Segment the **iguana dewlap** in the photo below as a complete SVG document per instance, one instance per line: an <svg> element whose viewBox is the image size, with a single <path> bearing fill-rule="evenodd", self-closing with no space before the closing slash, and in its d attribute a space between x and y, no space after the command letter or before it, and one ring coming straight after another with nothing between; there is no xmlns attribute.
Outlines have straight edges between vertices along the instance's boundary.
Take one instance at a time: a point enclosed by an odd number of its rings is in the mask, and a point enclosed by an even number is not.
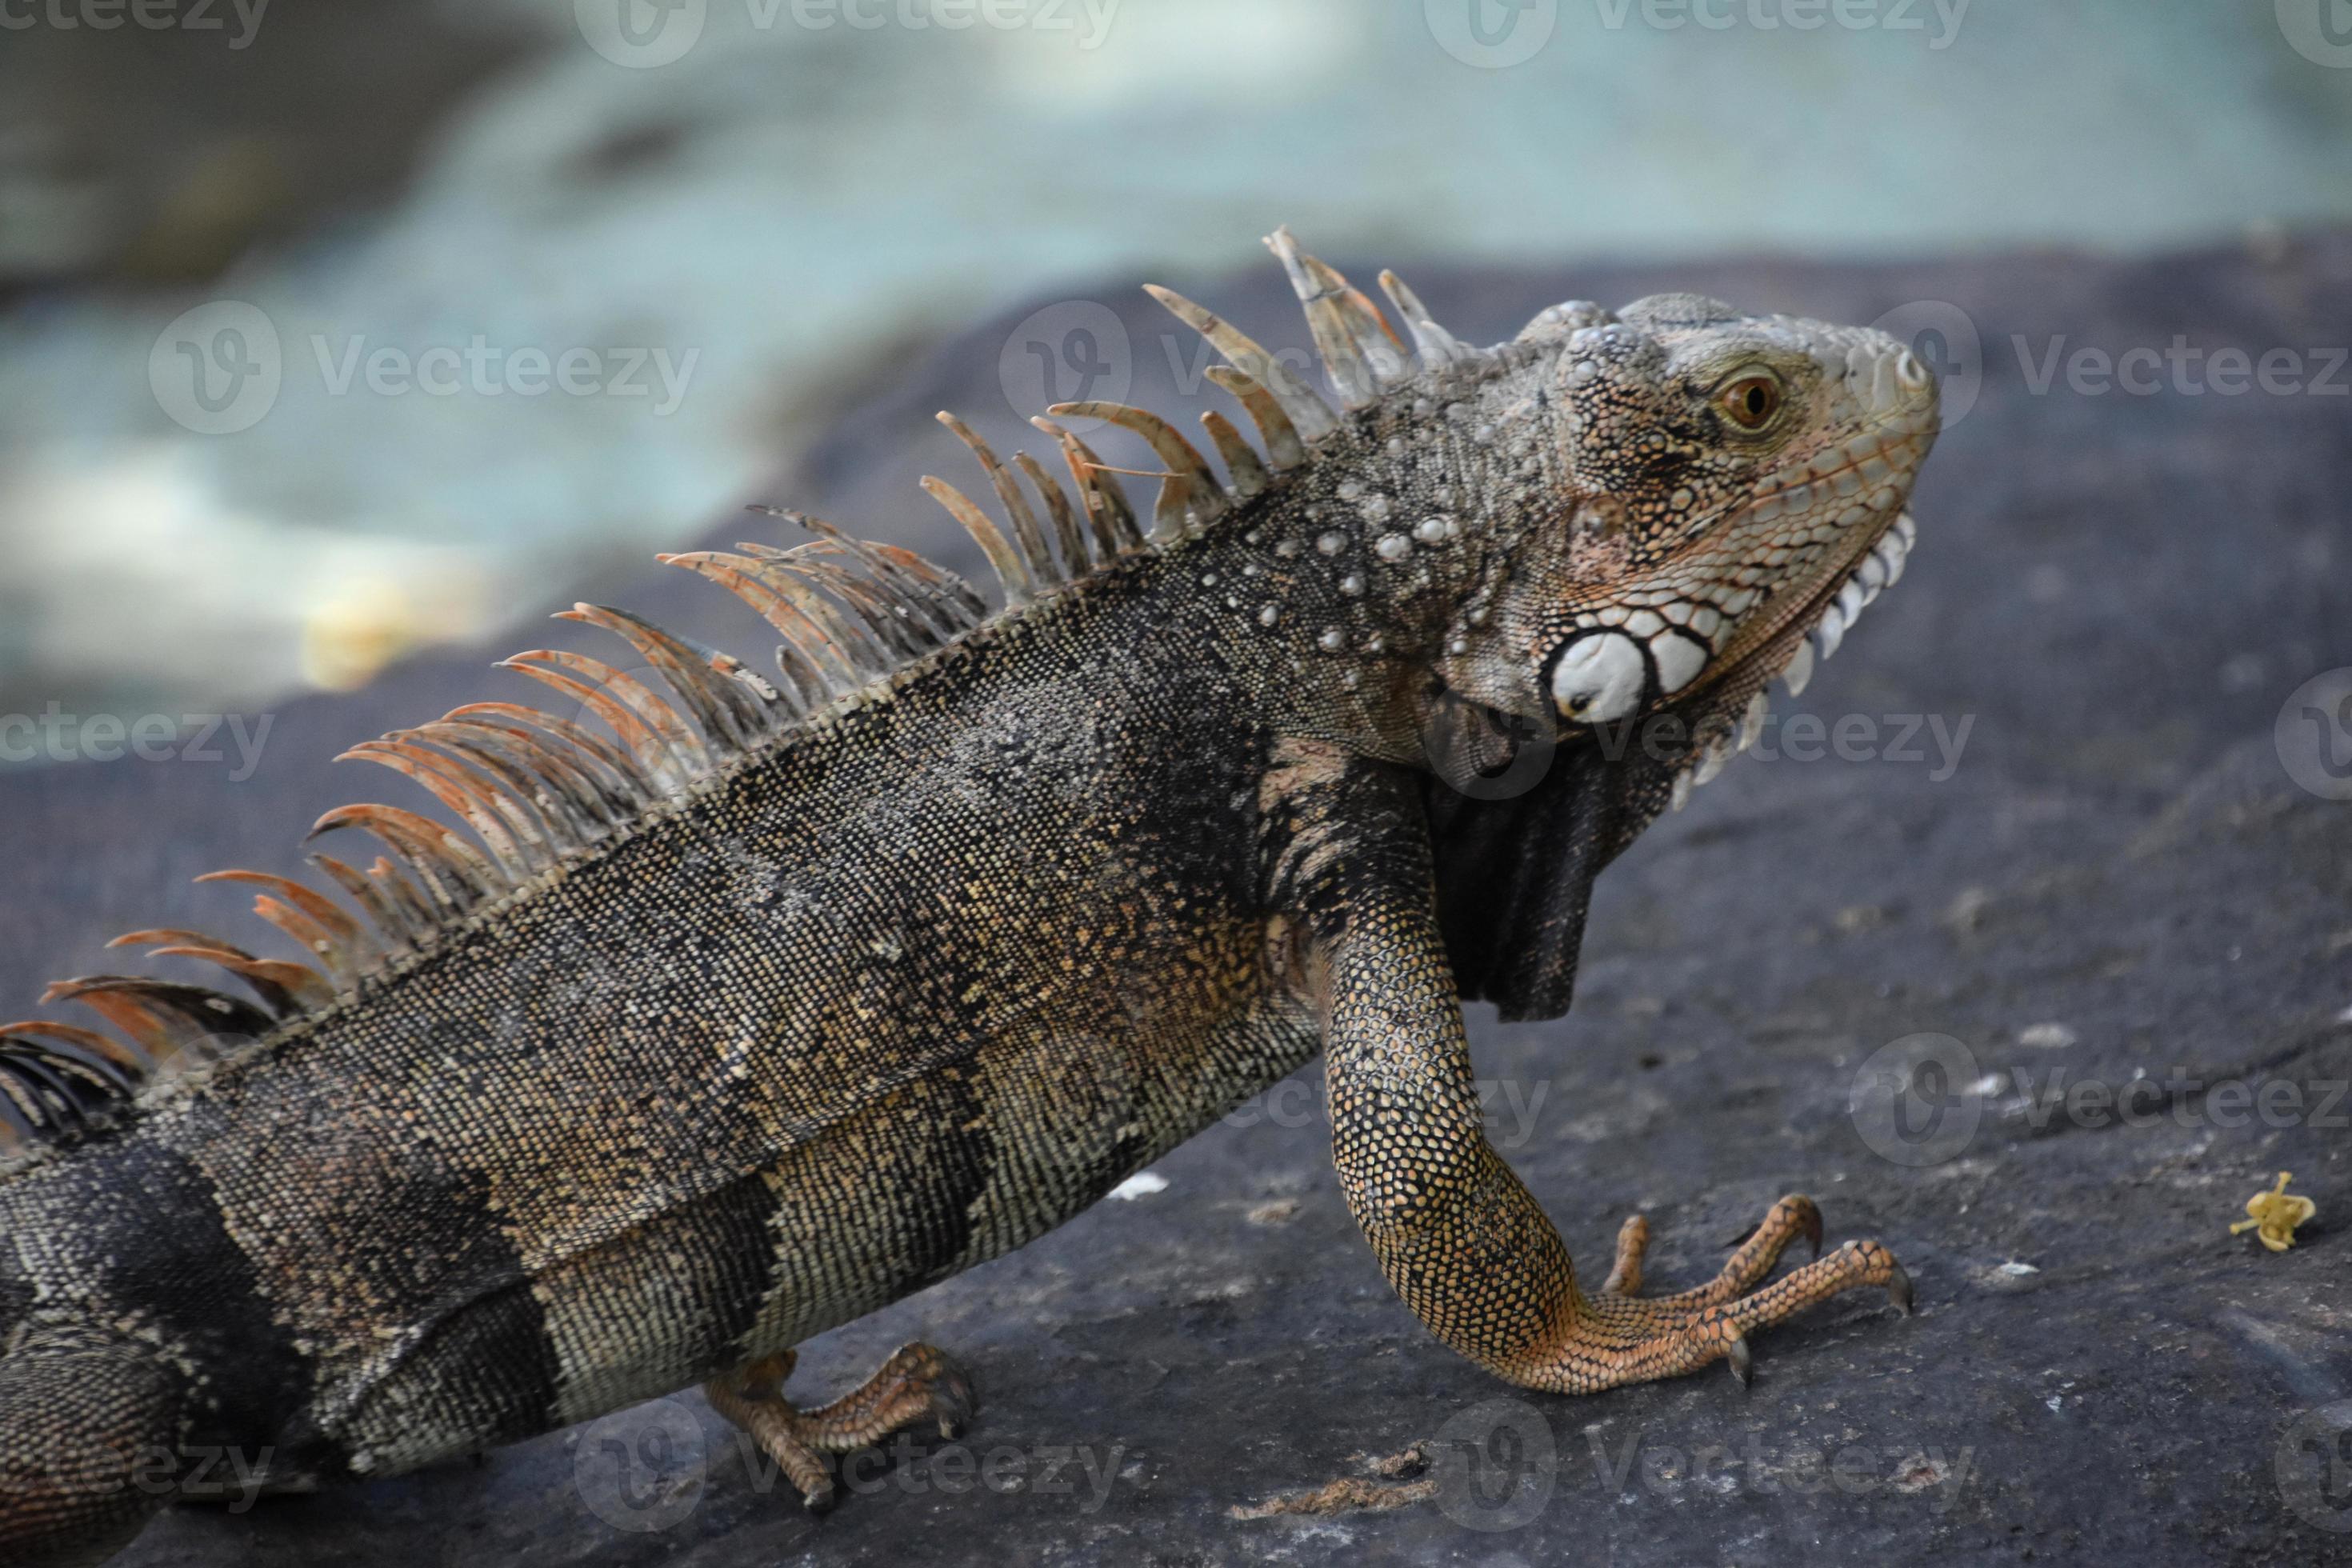
<svg viewBox="0 0 2352 1568"><path fill-rule="evenodd" d="M1062 406L1137 436L1165 471L1147 529L1089 446L1047 420L1073 483L1022 455L1007 467L964 427L1004 516L927 479L1004 579L1004 611L921 559L806 521L813 543L668 558L733 589L784 637L773 679L611 609L570 615L618 637L627 667L545 649L509 661L556 694L549 710L483 702L355 750L429 790L451 818L358 805L321 820L378 840L366 859L314 858L326 889L238 871L299 962L174 929L124 939L230 973L254 1001L176 981L100 976L59 984L111 1032L40 1021L0 1029L0 1563L99 1562L134 1535L173 1489L131 1483L223 1445L262 1457L276 1489L411 1469L698 1384L819 1502L832 1488L824 1457L918 1421L961 1422L971 1388L940 1352L910 1345L847 1400L802 1413L781 1393L795 1343L1035 1237L1321 1049L1342 1191L1391 1282L1441 1340L1518 1385L1575 1393L1748 1360L1745 1333L1851 1286L1909 1287L1884 1247L1854 1242L1765 1284L1786 1243L1822 1233L1810 1200L1784 1198L1707 1288L1637 1298L1645 1226L1628 1221L1605 1285L1581 1289L1552 1225L1484 1139L1459 1008L1480 997L1519 1017L1565 1012L1592 878L1654 817L1756 736L1771 678L1798 689L1906 559L1908 490L1938 427L1935 378L1897 341L1679 295L1547 309L1508 344L1467 348L1384 274L1402 331L1283 232L1275 239L1343 408L1213 314L1158 292L1233 363L1213 374L1255 425L1262 451L1218 413L1202 416L1223 473L1157 416L1115 405Z"/></svg>

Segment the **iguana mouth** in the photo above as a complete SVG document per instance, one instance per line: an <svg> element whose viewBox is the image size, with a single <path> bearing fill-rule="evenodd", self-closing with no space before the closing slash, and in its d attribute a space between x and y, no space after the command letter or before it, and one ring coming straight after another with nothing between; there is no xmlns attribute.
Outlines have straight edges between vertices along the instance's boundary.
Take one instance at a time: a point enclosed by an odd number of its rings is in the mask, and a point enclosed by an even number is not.
<svg viewBox="0 0 2352 1568"><path fill-rule="evenodd" d="M1833 656L1860 613L1902 577L1918 530L1906 505L1847 563L1844 572L1824 574L1822 584L1725 667L1727 676L1762 663L1785 681L1792 696L1801 694L1818 660Z"/></svg>
<svg viewBox="0 0 2352 1568"><path fill-rule="evenodd" d="M1766 488L1729 520L1728 532L1769 522L1822 495L1849 504L1813 528L1829 527L1828 552L1821 564L1795 574L1800 593L1776 592L1716 651L1719 679L1785 648L1787 656L1772 665L1775 675L1789 671L1792 693L1803 690L1813 660L1801 651L1809 645L1818 658L1833 655L1858 613L1901 575L1917 529L1907 510L1910 486L1933 441L1933 425L1907 418L1886 424L1829 450L1845 459L1824 466L1822 453L1772 476Z"/></svg>
<svg viewBox="0 0 2352 1568"><path fill-rule="evenodd" d="M1552 656L1547 679L1563 718L1605 723L1714 686L1766 659L1801 692L1817 658L1833 655L1858 613L1900 575L1916 531L1906 510L1910 476L1925 455L1925 439L1898 434L1869 455L1824 469L1814 460L1775 477L1782 482L1713 526L1717 558L1660 585L1637 589L1577 617L1576 629ZM1742 538L1826 486L1841 491L1851 475L1858 500L1833 513L1819 507L1800 531ZM1908 447L1899 469L1887 455ZM1786 574L1777 584L1764 575L1776 569ZM1813 550L1822 552L1818 563L1802 559ZM1874 485L1866 499L1858 488L1864 481Z"/></svg>

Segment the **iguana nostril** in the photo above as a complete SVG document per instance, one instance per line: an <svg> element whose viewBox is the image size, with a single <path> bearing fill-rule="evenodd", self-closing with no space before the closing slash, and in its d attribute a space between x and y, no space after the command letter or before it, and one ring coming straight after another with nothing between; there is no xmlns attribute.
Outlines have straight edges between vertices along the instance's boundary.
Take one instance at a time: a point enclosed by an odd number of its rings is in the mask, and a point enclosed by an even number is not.
<svg viewBox="0 0 2352 1568"><path fill-rule="evenodd" d="M1895 372L1898 382L1905 391L1915 394L1927 390L1934 385L1934 375L1909 348L1901 351L1895 361Z"/></svg>

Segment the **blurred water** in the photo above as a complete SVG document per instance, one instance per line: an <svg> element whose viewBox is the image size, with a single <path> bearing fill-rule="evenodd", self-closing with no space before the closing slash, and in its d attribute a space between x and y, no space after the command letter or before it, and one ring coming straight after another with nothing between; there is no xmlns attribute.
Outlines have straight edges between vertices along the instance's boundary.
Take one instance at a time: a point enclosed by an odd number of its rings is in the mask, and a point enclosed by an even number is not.
<svg viewBox="0 0 2352 1568"><path fill-rule="evenodd" d="M1256 237L1286 220L1325 253L1395 260L1774 251L1921 253L2042 243L2133 251L2342 222L2352 213L2352 4L2337 0L2150 5L2137 0L511 0L443 10L434 26L518 34L509 62L456 95L413 154L414 177L380 208L327 213L199 279L165 288L72 271L78 207L0 192L0 251L49 268L0 314L0 712L56 701L175 712L258 701L302 684L352 684L417 642L478 635L619 559L683 542L748 495L911 342L1015 300L1044 300L1158 268L1266 265ZM225 73L292 28L263 10L241 50L225 35L121 35L146 69ZM104 66L108 43L45 33L0 33L0 83L67 44ZM354 49L437 47L391 23Z"/></svg>

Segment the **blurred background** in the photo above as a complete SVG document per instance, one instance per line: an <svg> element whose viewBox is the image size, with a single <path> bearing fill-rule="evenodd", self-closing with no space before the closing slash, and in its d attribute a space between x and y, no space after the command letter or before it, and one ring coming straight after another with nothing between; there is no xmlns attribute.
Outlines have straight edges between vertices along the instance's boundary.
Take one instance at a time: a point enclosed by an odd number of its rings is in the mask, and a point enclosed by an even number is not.
<svg viewBox="0 0 2352 1568"><path fill-rule="evenodd" d="M1284 221L1332 257L1560 262L1746 255L1927 256L2042 247L2145 255L2185 247L2276 247L2352 217L2352 0L0 0L0 709L203 714L359 684L412 648L476 639L568 599L567 587L689 542L745 500L781 500L794 456L931 337L996 310L1125 278L1267 265L1256 237Z"/></svg>

